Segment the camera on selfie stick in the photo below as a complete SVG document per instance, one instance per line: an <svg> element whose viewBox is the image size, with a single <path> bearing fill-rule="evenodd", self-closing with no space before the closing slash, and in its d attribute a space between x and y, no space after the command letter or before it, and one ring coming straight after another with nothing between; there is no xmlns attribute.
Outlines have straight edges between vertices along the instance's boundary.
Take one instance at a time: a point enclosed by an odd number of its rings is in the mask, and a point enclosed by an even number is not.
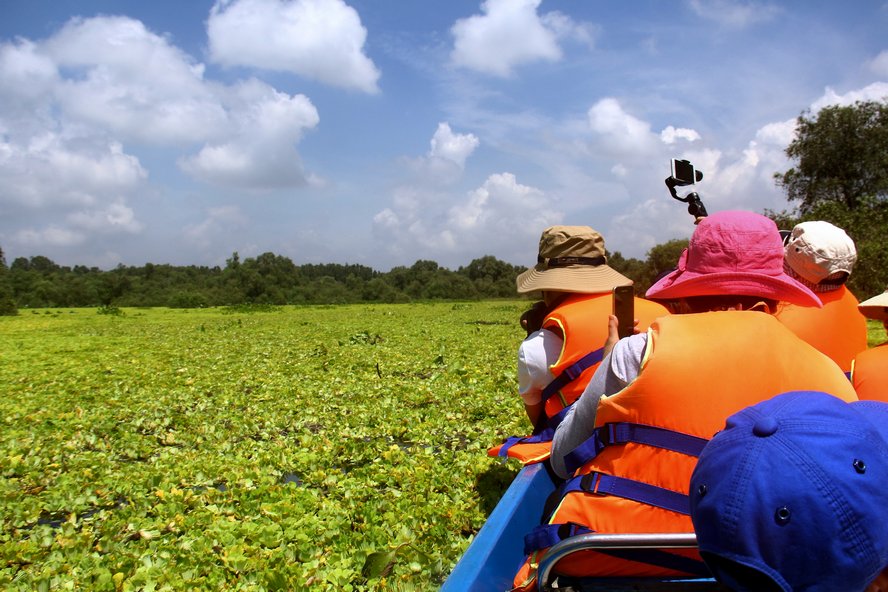
<svg viewBox="0 0 888 592"><path fill-rule="evenodd" d="M695 219L695 224L708 214L697 192L693 191L682 197L677 194L676 187L692 185L703 179L703 173L695 169L692 163L687 160L671 159L671 176L666 179L665 182L673 198L688 204L688 211Z"/></svg>

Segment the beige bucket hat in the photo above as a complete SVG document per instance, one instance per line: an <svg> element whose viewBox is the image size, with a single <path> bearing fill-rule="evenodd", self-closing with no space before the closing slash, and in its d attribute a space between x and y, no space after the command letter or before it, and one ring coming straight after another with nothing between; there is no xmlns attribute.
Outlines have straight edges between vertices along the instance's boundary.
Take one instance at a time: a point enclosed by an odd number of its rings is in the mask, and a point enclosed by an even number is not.
<svg viewBox="0 0 888 592"><path fill-rule="evenodd" d="M597 231L587 226L552 226L543 231L540 239L537 264L519 275L516 281L518 294L539 291L555 291L592 294L610 292L615 286L632 285L633 281L608 266L605 251L604 239Z"/></svg>
<svg viewBox="0 0 888 592"><path fill-rule="evenodd" d="M882 321L888 320L888 288L886 291L876 296L859 303L858 307L861 313L867 318Z"/></svg>

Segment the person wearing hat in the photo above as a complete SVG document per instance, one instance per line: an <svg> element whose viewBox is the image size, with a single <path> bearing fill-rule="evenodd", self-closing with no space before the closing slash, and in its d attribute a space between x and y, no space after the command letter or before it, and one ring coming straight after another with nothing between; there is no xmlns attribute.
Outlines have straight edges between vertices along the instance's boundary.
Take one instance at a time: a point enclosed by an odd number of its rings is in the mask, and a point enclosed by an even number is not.
<svg viewBox="0 0 888 592"><path fill-rule="evenodd" d="M867 347L867 333L866 320L858 310L858 300L846 285L857 258L856 248L853 241L844 230L826 221L807 221L794 226L786 241L784 259L784 270L792 277L814 291L822 302L822 308L786 303L780 303L775 316L800 337L834 360L846 373L850 373L852 359Z"/></svg>
<svg viewBox="0 0 888 592"><path fill-rule="evenodd" d="M888 402L888 341L878 346L866 350L859 353L852 364L851 377L852 383L860 399L878 400ZM888 332L888 289L886 291L859 304L858 308L866 318L882 321L884 327Z"/></svg>
<svg viewBox="0 0 888 592"><path fill-rule="evenodd" d="M850 382L834 362L795 335L772 316L780 300L817 307L820 303L813 292L783 271L783 243L774 221L753 212L722 211L701 219L675 269L648 289L647 298L668 302L674 314L656 319L647 332L619 339L611 322L606 347L611 348L579 399L555 431L549 462L556 474L567 480L554 510L525 540L528 560L515 579L516 587L533 579L535 566L548 547L567 536L581 532L620 533L691 532L687 485L699 452L729 415L782 391L805 389L826 391L849 401L857 399ZM698 555L664 550L656 554L618 555L592 552L558 562L557 572L573 575L670 577L708 574Z"/></svg>
<svg viewBox="0 0 888 592"><path fill-rule="evenodd" d="M723 429L705 445L690 479L690 511L701 556L717 580L736 591L845 592L888 590L888 404L872 401L846 402L823 392L797 391L780 394L729 416Z"/></svg>
<svg viewBox="0 0 888 592"><path fill-rule="evenodd" d="M548 457L552 430L570 405L578 398L601 359L601 345L606 337L607 320L612 311L612 291L615 286L633 285L633 281L607 265L604 237L590 226L558 226L547 227L541 234L536 265L517 276L516 285L519 294L541 293L543 305L535 307L539 321L529 320L527 315L522 317L522 324L529 333L518 349L518 373L519 391L528 417L534 428L534 437L514 437L487 452L492 456L510 456L526 462L538 462ZM645 329L657 317L668 313L664 306L638 298L634 298L635 315L640 327Z"/></svg>

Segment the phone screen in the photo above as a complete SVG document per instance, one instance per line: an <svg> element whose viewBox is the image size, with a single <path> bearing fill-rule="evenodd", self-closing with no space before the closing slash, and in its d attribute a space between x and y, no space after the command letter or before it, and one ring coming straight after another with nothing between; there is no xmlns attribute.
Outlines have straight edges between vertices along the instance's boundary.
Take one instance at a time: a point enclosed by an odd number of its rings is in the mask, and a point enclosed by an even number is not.
<svg viewBox="0 0 888 592"><path fill-rule="evenodd" d="M672 177L677 181L679 185L688 185L696 183L696 174L693 164L687 160L672 159Z"/></svg>
<svg viewBox="0 0 888 592"><path fill-rule="evenodd" d="M618 286L613 289L613 314L618 318L618 333L620 338L634 334L634 288L631 284L627 286Z"/></svg>

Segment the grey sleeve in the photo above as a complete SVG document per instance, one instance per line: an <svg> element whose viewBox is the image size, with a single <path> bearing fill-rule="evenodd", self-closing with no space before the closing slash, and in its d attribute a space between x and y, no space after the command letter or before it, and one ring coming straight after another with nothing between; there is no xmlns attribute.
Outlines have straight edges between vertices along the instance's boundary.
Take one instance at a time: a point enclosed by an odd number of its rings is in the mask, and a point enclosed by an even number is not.
<svg viewBox="0 0 888 592"><path fill-rule="evenodd" d="M604 358L581 396L569 410L565 418L556 429L553 439L550 460L553 469L562 479L570 476L564 464L564 457L593 435L599 400L604 395L610 396L621 390L638 375L643 354L647 341L647 334L642 333L625 338L618 342L611 353Z"/></svg>

